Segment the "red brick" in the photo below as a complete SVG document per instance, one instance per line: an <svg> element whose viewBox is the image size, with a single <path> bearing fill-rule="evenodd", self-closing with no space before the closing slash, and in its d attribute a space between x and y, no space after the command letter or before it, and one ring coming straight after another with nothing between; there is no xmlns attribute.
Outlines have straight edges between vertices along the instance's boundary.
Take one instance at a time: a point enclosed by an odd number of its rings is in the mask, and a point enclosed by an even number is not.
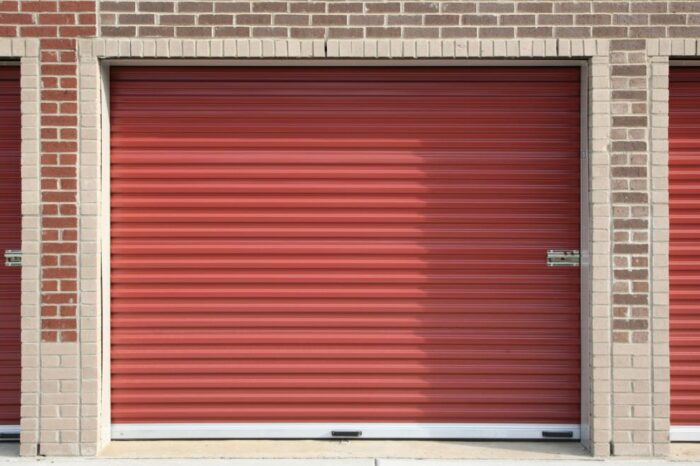
<svg viewBox="0 0 700 466"><path fill-rule="evenodd" d="M198 20L198 24L203 25L232 25L234 20L234 15L218 14L207 14L205 15L199 15Z"/></svg>
<svg viewBox="0 0 700 466"><path fill-rule="evenodd" d="M175 3L171 1L140 1L138 5L139 11L143 12L166 13L173 12Z"/></svg>
<svg viewBox="0 0 700 466"><path fill-rule="evenodd" d="M592 36L592 31L590 27L556 27L554 32L556 38L588 38Z"/></svg>
<svg viewBox="0 0 700 466"><path fill-rule="evenodd" d="M58 178L63 177L75 177L76 173L75 168L67 167L42 167L41 170L42 176L47 177L54 177Z"/></svg>
<svg viewBox="0 0 700 466"><path fill-rule="evenodd" d="M75 75L77 70L77 66L72 64L71 65L63 64L47 64L41 66L42 74L53 75Z"/></svg>
<svg viewBox="0 0 700 466"><path fill-rule="evenodd" d="M479 13L511 13L515 11L515 2L500 2L496 1L490 2L481 2L481 0L478 4L478 9Z"/></svg>
<svg viewBox="0 0 700 466"><path fill-rule="evenodd" d="M59 333L61 342L76 342L77 340L77 331L65 330L60 332Z"/></svg>
<svg viewBox="0 0 700 466"><path fill-rule="evenodd" d="M348 18L348 24L351 26L384 26L384 17L379 15L350 15Z"/></svg>
<svg viewBox="0 0 700 466"><path fill-rule="evenodd" d="M473 38L477 37L477 28L473 27L445 27L441 28L440 33L442 38Z"/></svg>
<svg viewBox="0 0 700 466"><path fill-rule="evenodd" d="M348 24L348 17L345 15L312 15L312 25L319 26L331 26L336 25L340 26Z"/></svg>
<svg viewBox="0 0 700 466"><path fill-rule="evenodd" d="M68 255L64 254L60 256L60 265L63 266L73 266L77 265L77 260L75 255Z"/></svg>
<svg viewBox="0 0 700 466"><path fill-rule="evenodd" d="M42 319L42 329L49 329L53 330L62 329L75 329L77 324L76 319L46 318L48 319Z"/></svg>
<svg viewBox="0 0 700 466"><path fill-rule="evenodd" d="M78 17L78 24L83 25L92 25L96 24L97 20L96 18L96 14L92 13L88 13L90 14L79 14Z"/></svg>
<svg viewBox="0 0 700 466"><path fill-rule="evenodd" d="M121 27L113 26L102 26L101 31L102 35L106 36L115 37L132 37L136 35L136 27L134 26Z"/></svg>
<svg viewBox="0 0 700 466"><path fill-rule="evenodd" d="M77 225L77 218L73 217L44 217L42 220L42 228L75 228Z"/></svg>
<svg viewBox="0 0 700 466"><path fill-rule="evenodd" d="M61 78L60 79L60 84L61 88L68 89L73 89L77 88L77 78L71 77L63 77Z"/></svg>
<svg viewBox="0 0 700 466"><path fill-rule="evenodd" d="M76 302L76 298L75 293L53 293L49 294L43 295L44 303L49 304L73 304Z"/></svg>
<svg viewBox="0 0 700 466"><path fill-rule="evenodd" d="M419 38L439 38L439 29L435 28L411 27L404 27L404 37L408 39Z"/></svg>
<svg viewBox="0 0 700 466"><path fill-rule="evenodd" d="M55 14L44 14L38 15L39 20L39 24L46 25L70 25L75 24L76 20L76 16L72 14L62 13Z"/></svg>
<svg viewBox="0 0 700 466"><path fill-rule="evenodd" d="M435 2L424 2L419 1L415 2L404 2L404 12L409 13L439 13L439 5Z"/></svg>
<svg viewBox="0 0 700 466"><path fill-rule="evenodd" d="M73 102L63 102L61 103L60 104L60 113L65 114L63 115L72 114L77 114L77 103ZM75 126L75 124L65 124L65 126Z"/></svg>
<svg viewBox="0 0 700 466"><path fill-rule="evenodd" d="M75 306L67 306L65 305L60 307L60 313L61 317L71 317L76 316L77 311L77 307ZM63 281L62 285L67 282ZM71 283L76 283L74 282L68 282Z"/></svg>
<svg viewBox="0 0 700 466"><path fill-rule="evenodd" d="M94 12L96 5L96 1L76 1L62 0L59 4L60 11L69 12Z"/></svg>
<svg viewBox="0 0 700 466"><path fill-rule="evenodd" d="M264 37L273 38L284 38L288 37L288 29L284 27L273 27L266 26L262 27L252 27L252 36L264 38Z"/></svg>
<svg viewBox="0 0 700 466"><path fill-rule="evenodd" d="M118 21L120 25L150 25L155 24L155 15L151 14L120 14L118 17Z"/></svg>
<svg viewBox="0 0 700 466"><path fill-rule="evenodd" d="M170 14L160 15L160 25L194 25L196 20L195 15Z"/></svg>
<svg viewBox="0 0 700 466"><path fill-rule="evenodd" d="M553 36L553 27L517 27L517 37L522 38L549 38Z"/></svg>
<svg viewBox="0 0 700 466"><path fill-rule="evenodd" d="M347 27L332 27L328 29L328 39L353 39L360 38L364 37L364 28ZM319 36L323 38L323 35Z"/></svg>
<svg viewBox="0 0 700 466"><path fill-rule="evenodd" d="M54 331L52 331L42 330L41 334L41 338L42 342L57 342L58 340L58 332Z"/></svg>
<svg viewBox="0 0 700 466"><path fill-rule="evenodd" d="M483 25L496 25L498 22L498 17L495 15L463 15L462 17L461 24L466 25L482 26Z"/></svg>
<svg viewBox="0 0 700 466"><path fill-rule="evenodd" d="M45 268L43 272L43 278L55 279L72 278L76 278L77 274L77 270L75 268L67 267L53 267L49 268Z"/></svg>
<svg viewBox="0 0 700 466"><path fill-rule="evenodd" d="M422 25L422 15L391 15L387 17L387 22L389 26L396 25Z"/></svg>
<svg viewBox="0 0 700 466"><path fill-rule="evenodd" d="M401 27L367 27L366 32L366 37L371 38L397 38L401 37Z"/></svg>
<svg viewBox="0 0 700 466"><path fill-rule="evenodd" d="M552 2L523 2L518 4L517 11L520 12L545 13L551 13L553 8Z"/></svg>
<svg viewBox="0 0 700 466"><path fill-rule="evenodd" d="M275 25L300 26L305 26L309 24L310 20L308 15L290 14L280 14L274 16L273 20Z"/></svg>
<svg viewBox="0 0 700 466"><path fill-rule="evenodd" d="M231 3L227 2L216 2L214 8L215 12L228 13L249 13L251 10L251 6L249 2L235 2Z"/></svg>
<svg viewBox="0 0 700 466"><path fill-rule="evenodd" d="M60 131L61 138L64 139L76 139L77 137L77 130L74 128L62 128Z"/></svg>
<svg viewBox="0 0 700 466"><path fill-rule="evenodd" d="M516 14L512 15L501 15L499 21L501 25L509 26L518 25L535 25L537 16L536 15L522 14Z"/></svg>
<svg viewBox="0 0 700 466"><path fill-rule="evenodd" d="M25 13L0 13L0 23L9 24L23 25L28 24L34 24L32 15Z"/></svg>
<svg viewBox="0 0 700 466"><path fill-rule="evenodd" d="M328 13L364 13L364 4L360 2L345 2L343 3L332 3L328 4ZM368 8L371 4L367 4ZM278 15L275 15L275 19Z"/></svg>
<svg viewBox="0 0 700 466"><path fill-rule="evenodd" d="M290 32L291 38L303 39L307 39L324 38L326 32L324 28L291 28Z"/></svg>
<svg viewBox="0 0 700 466"><path fill-rule="evenodd" d="M60 36L69 37L85 37L94 36L96 33L96 26L64 26L59 28Z"/></svg>
<svg viewBox="0 0 700 466"><path fill-rule="evenodd" d="M281 13L287 12L288 7L288 3L285 1L253 1L252 4L252 12Z"/></svg>
<svg viewBox="0 0 700 466"><path fill-rule="evenodd" d="M21 10L28 12L53 12L57 11L57 1L31 1L23 0L21 3Z"/></svg>
<svg viewBox="0 0 700 466"><path fill-rule="evenodd" d="M477 9L477 5L476 2L449 2L445 3L441 3L441 9L442 13L476 13Z"/></svg>
<svg viewBox="0 0 700 466"><path fill-rule="evenodd" d="M104 1L100 1L100 10L107 12L131 12L135 11L135 2L126 2Z"/></svg>
<svg viewBox="0 0 700 466"><path fill-rule="evenodd" d="M401 10L401 4L398 2L376 3L369 3L365 3L366 12L371 14L375 13L399 13Z"/></svg>
<svg viewBox="0 0 700 466"><path fill-rule="evenodd" d="M57 37L58 28L53 26L24 26L20 28L20 34L24 37Z"/></svg>
<svg viewBox="0 0 700 466"><path fill-rule="evenodd" d="M205 2L201 1L193 2L192 1L186 2L178 2L178 12L199 13L204 13L211 12L213 8L212 2Z"/></svg>
<svg viewBox="0 0 700 466"><path fill-rule="evenodd" d="M41 235L42 241L59 241L59 232L56 230L47 230L43 230ZM42 211L43 215L50 215L54 213L57 214L58 210L56 205L44 205Z"/></svg>
<svg viewBox="0 0 700 466"><path fill-rule="evenodd" d="M75 39L57 38L52 38L50 39L41 39L40 44L41 48L46 49L69 50L74 50L76 46L76 42Z"/></svg>
<svg viewBox="0 0 700 466"><path fill-rule="evenodd" d="M15 12L19 11L19 2L17 1L0 1L0 12Z"/></svg>
<svg viewBox="0 0 700 466"><path fill-rule="evenodd" d="M212 27L178 27L175 29L177 37L212 37Z"/></svg>
<svg viewBox="0 0 700 466"><path fill-rule="evenodd" d="M313 3L307 2L291 2L289 6L289 11L293 13L322 13L326 11L326 2L317 2Z"/></svg>
<svg viewBox="0 0 700 466"><path fill-rule="evenodd" d="M500 28L492 27L485 27L479 29L479 38L514 38L514 28L510 27L498 27Z"/></svg>
<svg viewBox="0 0 700 466"><path fill-rule="evenodd" d="M56 128L41 128L41 133L40 131L41 138L48 139L54 139L58 137L58 132ZM49 163L43 157L52 157L55 159L56 156L53 154L42 154L42 164ZM55 160L52 162L55 163Z"/></svg>
<svg viewBox="0 0 700 466"><path fill-rule="evenodd" d="M214 30L215 37L249 37L250 33L250 28L246 27L215 27Z"/></svg>
<svg viewBox="0 0 700 466"><path fill-rule="evenodd" d="M42 144L42 151L49 152L60 152L77 151L77 142L55 141L44 141ZM74 91L43 91L42 95L49 92L57 92L61 93L68 92L74 93Z"/></svg>
<svg viewBox="0 0 700 466"><path fill-rule="evenodd" d="M63 178L59 180L60 182L60 188L63 190L77 190L77 180L74 178ZM77 161L77 156L74 154L61 154L61 164L64 165L70 164L75 165Z"/></svg>
<svg viewBox="0 0 700 466"><path fill-rule="evenodd" d="M456 25L460 23L460 16L456 15L444 14L436 15L429 14L424 16L424 24L427 26L439 26L443 25L445 26Z"/></svg>

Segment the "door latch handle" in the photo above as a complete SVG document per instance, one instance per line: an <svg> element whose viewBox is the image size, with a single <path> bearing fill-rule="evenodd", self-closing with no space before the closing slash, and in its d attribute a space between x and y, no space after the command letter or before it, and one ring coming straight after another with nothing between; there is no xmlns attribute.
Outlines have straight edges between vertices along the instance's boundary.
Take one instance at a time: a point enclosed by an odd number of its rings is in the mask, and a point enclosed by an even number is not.
<svg viewBox="0 0 700 466"><path fill-rule="evenodd" d="M547 251L546 260L547 266L552 267L580 267L580 250L558 250L552 249Z"/></svg>
<svg viewBox="0 0 700 466"><path fill-rule="evenodd" d="M5 262L5 266L10 267L20 267L22 264L22 254L21 250L5 250L4 253Z"/></svg>

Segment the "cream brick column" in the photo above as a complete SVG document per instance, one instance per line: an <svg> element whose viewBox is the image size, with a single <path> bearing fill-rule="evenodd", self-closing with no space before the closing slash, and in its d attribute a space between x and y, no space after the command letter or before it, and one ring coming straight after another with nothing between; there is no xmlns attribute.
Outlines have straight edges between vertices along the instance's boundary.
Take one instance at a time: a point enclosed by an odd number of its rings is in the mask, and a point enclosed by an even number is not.
<svg viewBox="0 0 700 466"><path fill-rule="evenodd" d="M648 41L647 52L650 58L651 73L649 78L650 132L651 161L652 231L652 298L653 302L652 331L653 364L654 376L652 382L654 427L653 440L655 448L661 454L668 454L670 422L670 376L669 345L670 341L669 282L669 185L669 143L668 139L669 121L669 75L672 62L671 57L683 59L700 59L700 39L657 39Z"/></svg>
<svg viewBox="0 0 700 466"><path fill-rule="evenodd" d="M652 313L651 318L652 369L651 391L652 397L652 442L655 455L669 455L670 404L669 293L669 235L668 148L669 58L652 56L649 61L651 69L649 82L650 102L650 156L651 210L651 276Z"/></svg>
<svg viewBox="0 0 700 466"><path fill-rule="evenodd" d="M40 103L41 81L38 39L0 39L0 56L21 57L22 115L22 244L23 257L22 278L22 392L20 454L24 456L47 455L94 455L96 451L97 384L99 377L97 335L100 324L95 317L98 310L96 303L98 287L86 278L98 276L95 265L97 247L94 243L94 229L90 235L90 218L81 219L81 249L89 258L79 265L81 273L78 313L80 334L80 343L42 341L40 317L41 310L40 267L41 238L40 149ZM96 187L90 193L90 182L83 186L81 203L87 206L84 213L97 206ZM85 111L81 117L86 126L90 121L90 111ZM90 143L85 143L80 152L89 155ZM98 109L92 109L92 121L96 120ZM85 135L96 139L95 132L85 131ZM86 86L90 85L89 72L85 73ZM98 78L93 73L92 86ZM94 165L97 159L94 154L91 160ZM89 92L80 92L84 96L89 96Z"/></svg>
<svg viewBox="0 0 700 466"><path fill-rule="evenodd" d="M589 98L589 185L590 259L591 263L590 292L586 294L585 283L582 284L582 304L588 294L590 301L589 311L582 305L582 359L588 370L582 372L583 381L582 408L588 407L589 412L582 415L582 422L589 420L591 429L583 429L589 436L582 439L585 446L596 456L610 456L611 432L611 396L612 386L610 309L611 305L611 227L609 142L611 122L610 113L610 73L609 58L606 48L601 47L600 54L590 58Z"/></svg>
<svg viewBox="0 0 700 466"><path fill-rule="evenodd" d="M92 52L92 40L81 40L78 45L79 107L80 120L79 159L79 264L80 276L79 299L81 314L79 329L80 366L81 372L80 384L81 398L79 415L80 423L80 455L95 455L102 446L99 436L101 392L102 332L102 297L100 277L101 258L100 215L102 211L100 132L101 110L99 66L97 58Z"/></svg>

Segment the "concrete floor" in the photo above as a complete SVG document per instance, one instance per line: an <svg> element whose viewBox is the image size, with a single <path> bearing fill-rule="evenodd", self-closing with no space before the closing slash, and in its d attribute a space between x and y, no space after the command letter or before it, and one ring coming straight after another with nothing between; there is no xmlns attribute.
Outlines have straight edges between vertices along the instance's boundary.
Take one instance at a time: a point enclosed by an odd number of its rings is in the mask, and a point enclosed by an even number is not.
<svg viewBox="0 0 700 466"><path fill-rule="evenodd" d="M682 460L689 460L700 461L700 443L673 443L671 446L671 454L673 459Z"/></svg>
<svg viewBox="0 0 700 466"><path fill-rule="evenodd" d="M577 442L477 442L455 441L403 441L357 440L352 441L322 440L227 440L205 441L114 441L102 452L101 457L122 458L284 458L393 458L418 459L556 459L566 460L590 458L585 449Z"/></svg>
<svg viewBox="0 0 700 466"><path fill-rule="evenodd" d="M19 458L17 443L0 443L0 464L31 464L61 466L84 464L88 466L321 466L552 466L556 465L575 466L592 466L597 463L603 466L655 466L700 465L700 444L684 443L672 444L673 457L667 459L623 458L596 459L592 457L576 442L494 442L420 441L237 441L124 441L111 443L98 458Z"/></svg>

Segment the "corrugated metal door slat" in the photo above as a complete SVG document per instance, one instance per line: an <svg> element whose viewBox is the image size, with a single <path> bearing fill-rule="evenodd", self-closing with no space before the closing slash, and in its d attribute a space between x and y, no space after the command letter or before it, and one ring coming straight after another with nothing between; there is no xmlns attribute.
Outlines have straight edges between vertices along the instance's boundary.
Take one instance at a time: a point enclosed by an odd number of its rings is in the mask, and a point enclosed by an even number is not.
<svg viewBox="0 0 700 466"><path fill-rule="evenodd" d="M579 249L579 187L580 89L578 68L430 68L322 67L200 68L114 67L111 78L111 239L112 415L114 424L258 422L579 423L579 269L545 267L547 248Z"/></svg>
<svg viewBox="0 0 700 466"><path fill-rule="evenodd" d="M698 136L700 129L700 69L696 67L672 67L670 75L669 135L670 253L670 301L671 333L670 337L671 361L671 422L673 426L700 426L700 218L700 140ZM672 431L672 438L676 440L691 440L687 437L681 438ZM694 439L700 441L700 431L697 431Z"/></svg>
<svg viewBox="0 0 700 466"><path fill-rule="evenodd" d="M9 249L21 249L21 177L20 172L21 148L20 75L19 66L0 66L0 255ZM3 262L0 266L0 426L18 426L20 417L20 312L21 268L4 266L4 259L0 258Z"/></svg>

